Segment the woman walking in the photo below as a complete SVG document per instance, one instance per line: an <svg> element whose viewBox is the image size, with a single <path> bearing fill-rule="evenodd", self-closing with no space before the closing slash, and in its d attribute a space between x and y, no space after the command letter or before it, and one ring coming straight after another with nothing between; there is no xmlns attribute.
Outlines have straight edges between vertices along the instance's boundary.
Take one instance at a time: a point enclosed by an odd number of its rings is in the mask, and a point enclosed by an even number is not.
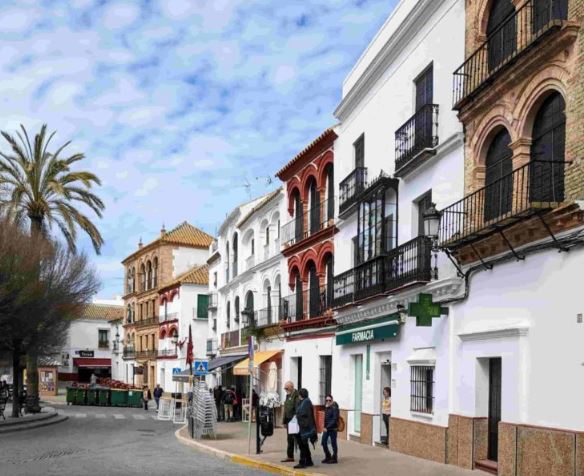
<svg viewBox="0 0 584 476"><path fill-rule="evenodd" d="M328 394L325 399L325 411L324 426L325 430L323 433L321 442L325 454L325 458L321 463L330 464L335 464L338 462L337 457L338 453L337 438L339 415L339 408L337 403L333 399L332 395ZM328 445L329 438L331 442L332 452L332 457Z"/></svg>
<svg viewBox="0 0 584 476"><path fill-rule="evenodd" d="M299 390L299 397L300 401L296 413L298 424L300 431L297 437L298 445L300 452L300 457L299 464L294 466L295 469L300 469L313 466L313 463L309 446L309 442L313 443L317 440L316 431L316 427L314 419L313 405L308 395L308 391L304 388Z"/></svg>
<svg viewBox="0 0 584 476"><path fill-rule="evenodd" d="M383 421L385 425L386 431L386 439L385 444L389 446L389 421L391 413L391 387L384 387L383 392L382 413Z"/></svg>

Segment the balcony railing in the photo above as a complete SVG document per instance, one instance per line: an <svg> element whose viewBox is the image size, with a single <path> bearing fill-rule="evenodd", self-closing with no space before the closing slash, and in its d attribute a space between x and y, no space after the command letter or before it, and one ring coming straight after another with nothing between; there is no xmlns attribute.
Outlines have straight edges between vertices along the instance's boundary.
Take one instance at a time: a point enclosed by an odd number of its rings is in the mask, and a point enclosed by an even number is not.
<svg viewBox="0 0 584 476"><path fill-rule="evenodd" d="M255 265L255 254L251 254L253 255L248 256L245 261L246 265L246 270L248 270L254 267Z"/></svg>
<svg viewBox="0 0 584 476"><path fill-rule="evenodd" d="M274 325L279 323L281 307L277 305L264 308L259 310L254 313L252 326L259 328Z"/></svg>
<svg viewBox="0 0 584 476"><path fill-rule="evenodd" d="M297 219L296 217L282 227L283 246L287 247L297 243L311 236L328 227L333 225L334 221L334 202L327 199L303 213L301 217Z"/></svg>
<svg viewBox="0 0 584 476"><path fill-rule="evenodd" d="M508 66L521 54L526 51L552 30L560 28L563 21L567 19L568 7L568 0L550 0L546 1L528 0L502 23L454 73L453 92L454 109L459 109L462 105L463 101L486 86L494 76L502 71Z"/></svg>
<svg viewBox="0 0 584 476"><path fill-rule="evenodd" d="M400 176L400 170L405 172L409 165L414 167L413 160L423 152L433 149L437 146L439 141L438 132L438 118L439 106L435 104L428 104L423 106L395 132L395 166L396 176Z"/></svg>
<svg viewBox="0 0 584 476"><path fill-rule="evenodd" d="M175 349L159 349L158 352L158 357L161 358L176 358L178 355L176 347Z"/></svg>
<svg viewBox="0 0 584 476"><path fill-rule="evenodd" d="M134 359L136 353L134 348L130 347L124 347L123 349L123 353L122 357L125 359Z"/></svg>
<svg viewBox="0 0 584 476"><path fill-rule="evenodd" d="M396 224L394 216L392 215L383 219L383 225L380 231L378 229L378 225L374 225L364 231L362 237L362 241L365 237L375 243L378 249L375 251L373 245L367 254L359 245L359 235L356 235L352 240L354 248L355 267L380 255L385 255L390 250L394 249L396 242ZM382 235L380 241L376 236Z"/></svg>
<svg viewBox="0 0 584 476"><path fill-rule="evenodd" d="M157 316L153 316L155 317L150 317L145 319L139 320L138 319L135 323L136 328L144 327L157 324L159 323L159 320Z"/></svg>
<svg viewBox="0 0 584 476"><path fill-rule="evenodd" d="M494 230L503 228L532 215L537 212L558 207L564 200L564 174L566 162L533 160L500 178L442 210L439 232L439 241L442 246L455 247L482 238Z"/></svg>
<svg viewBox="0 0 584 476"><path fill-rule="evenodd" d="M395 290L408 284L419 282L427 282L431 280L431 239L421 236L409 241L389 251L385 255L379 256L339 275L334 278L334 307L339 307L354 301L358 301L374 295Z"/></svg>
<svg viewBox="0 0 584 476"><path fill-rule="evenodd" d="M218 297L217 293L209 293L208 296L208 308L209 310L213 310L217 308L218 306Z"/></svg>
<svg viewBox="0 0 584 476"><path fill-rule="evenodd" d="M179 316L179 313L177 312L172 312L174 313L169 313L160 315L158 318L159 323L165 322L173 320L177 320Z"/></svg>
<svg viewBox="0 0 584 476"><path fill-rule="evenodd" d="M158 351L154 349L155 350L150 350L136 351L135 354L135 359L154 359L158 356Z"/></svg>
<svg viewBox="0 0 584 476"><path fill-rule="evenodd" d="M101 341L99 342L98 343L98 349L109 349L109 341Z"/></svg>
<svg viewBox="0 0 584 476"><path fill-rule="evenodd" d="M321 286L317 289L313 290L308 289L301 292L292 294L281 299L280 310L280 319L289 322L294 322L312 318L316 318L322 316L326 310L331 309L332 289L328 293L326 286Z"/></svg>
<svg viewBox="0 0 584 476"><path fill-rule="evenodd" d="M351 172L347 177L340 182L339 187L339 213L342 213L349 208L352 204L356 202L358 195L366 188L367 180L367 167L358 167Z"/></svg>
<svg viewBox="0 0 584 476"><path fill-rule="evenodd" d="M221 346L223 349L233 347L237 347L241 345L240 339L239 330L229 332L221 334Z"/></svg>

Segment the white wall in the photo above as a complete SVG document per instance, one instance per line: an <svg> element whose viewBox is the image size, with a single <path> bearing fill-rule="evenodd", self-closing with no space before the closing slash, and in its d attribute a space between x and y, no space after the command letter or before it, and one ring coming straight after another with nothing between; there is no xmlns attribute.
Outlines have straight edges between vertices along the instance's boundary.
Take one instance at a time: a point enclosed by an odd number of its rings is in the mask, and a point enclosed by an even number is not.
<svg viewBox="0 0 584 476"><path fill-rule="evenodd" d="M198 249L194 248L178 247L173 250L173 277L176 277L186 272L194 266L205 264L208 256L208 249Z"/></svg>
<svg viewBox="0 0 584 476"><path fill-rule="evenodd" d="M63 354L69 354L68 366L62 366L58 368L60 372L70 373L74 372L73 359L81 357L76 352L82 350L90 350L94 352L94 358L112 358L111 346L112 334L111 324L105 319L100 321L79 319L72 321L69 329L67 343L61 352L61 356L57 356L62 358ZM108 331L108 336L110 343L110 349L98 349L98 336L101 329Z"/></svg>

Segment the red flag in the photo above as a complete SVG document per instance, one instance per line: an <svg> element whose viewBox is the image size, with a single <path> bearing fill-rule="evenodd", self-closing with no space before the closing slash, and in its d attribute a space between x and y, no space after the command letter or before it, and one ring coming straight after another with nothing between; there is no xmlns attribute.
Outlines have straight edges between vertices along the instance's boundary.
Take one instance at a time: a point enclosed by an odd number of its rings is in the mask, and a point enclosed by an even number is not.
<svg viewBox="0 0 584 476"><path fill-rule="evenodd" d="M192 332L191 325L189 325L189 335L187 348L186 363L190 365L192 365L194 359L193 358L193 349Z"/></svg>

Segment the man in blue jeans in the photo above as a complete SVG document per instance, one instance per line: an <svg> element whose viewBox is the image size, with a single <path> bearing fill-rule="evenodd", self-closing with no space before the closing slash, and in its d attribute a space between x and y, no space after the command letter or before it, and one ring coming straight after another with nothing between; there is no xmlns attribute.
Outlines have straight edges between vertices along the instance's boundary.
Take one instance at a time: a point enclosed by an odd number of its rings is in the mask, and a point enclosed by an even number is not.
<svg viewBox="0 0 584 476"><path fill-rule="evenodd" d="M322 446L325 454L325 458L321 463L330 464L335 464L338 462L337 458L338 454L337 439L339 412L338 404L334 401L332 395L328 394L325 399L325 409L324 430L322 437ZM328 441L330 438L333 453L331 454L328 445Z"/></svg>
<svg viewBox="0 0 584 476"><path fill-rule="evenodd" d="M155 401L156 405L156 409L158 412L159 408L159 402L164 392L164 390L159 386L161 385L157 384L153 392L153 394Z"/></svg>

